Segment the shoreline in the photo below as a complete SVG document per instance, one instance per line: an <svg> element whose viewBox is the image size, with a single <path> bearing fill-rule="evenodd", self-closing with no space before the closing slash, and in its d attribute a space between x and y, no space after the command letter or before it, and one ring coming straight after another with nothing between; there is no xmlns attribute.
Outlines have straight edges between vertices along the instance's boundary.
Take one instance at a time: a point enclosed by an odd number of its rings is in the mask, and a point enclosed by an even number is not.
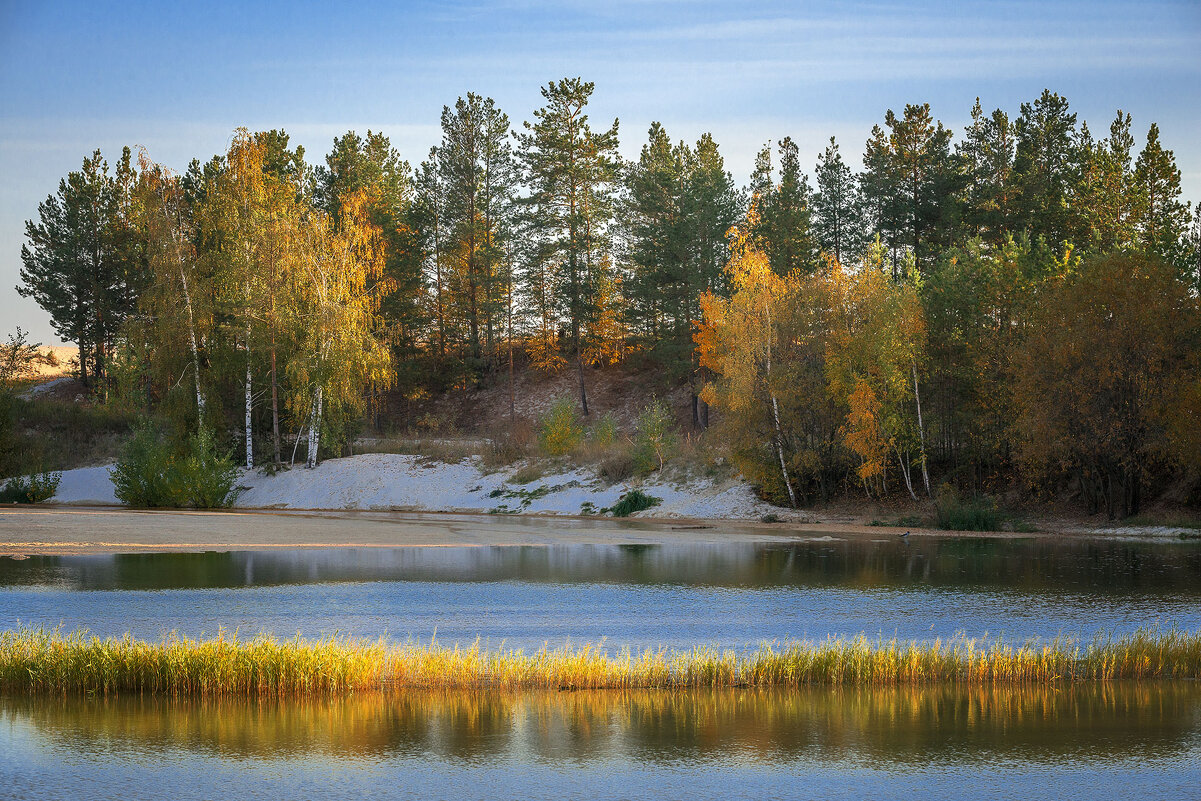
<svg viewBox="0 0 1201 801"><path fill-rule="evenodd" d="M840 523L770 523L714 518L616 518L539 514L490 515L459 512L246 508L226 510L138 510L104 506L43 505L0 508L0 556L151 552L184 552L305 548L349 548L592 545L707 545L737 542L776 542L828 540L890 540L909 530L914 538L1034 539L1057 538L1159 542L1180 542L1176 535L1076 531L1020 533L1007 531L971 532Z"/></svg>

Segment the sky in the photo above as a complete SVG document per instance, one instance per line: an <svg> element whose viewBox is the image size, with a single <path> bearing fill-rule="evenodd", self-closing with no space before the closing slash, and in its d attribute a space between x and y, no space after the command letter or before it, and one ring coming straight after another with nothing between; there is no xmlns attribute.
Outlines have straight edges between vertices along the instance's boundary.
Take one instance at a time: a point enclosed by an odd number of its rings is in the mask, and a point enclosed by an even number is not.
<svg viewBox="0 0 1201 801"><path fill-rule="evenodd" d="M872 125L908 103L930 102L933 114L960 135L977 95L986 109L1003 108L1013 117L1046 87L1064 96L1097 137L1105 135L1118 107L1132 114L1139 148L1152 121L1159 123L1163 145L1175 150L1187 200L1201 201L1201 2L1102 0L1083 2L739 2L699 0L565 0L555 3L518 0L364 3L171 2L0 2L0 338L20 326L45 344L59 344L45 312L16 292L25 221L37 216L37 205L97 147L114 163L124 145L146 147L152 158L177 170L226 150L235 128L286 130L311 163L322 161L334 137L351 129L383 131L414 166L437 141L440 109L470 91L493 97L518 128L541 103L540 88L550 81L574 75L596 83L589 116L598 129L619 118L623 155L636 158L651 121L662 121L672 138L694 141L704 132L713 133L737 182L746 182L757 150L767 141L793 137L809 169L832 134L855 168Z"/></svg>

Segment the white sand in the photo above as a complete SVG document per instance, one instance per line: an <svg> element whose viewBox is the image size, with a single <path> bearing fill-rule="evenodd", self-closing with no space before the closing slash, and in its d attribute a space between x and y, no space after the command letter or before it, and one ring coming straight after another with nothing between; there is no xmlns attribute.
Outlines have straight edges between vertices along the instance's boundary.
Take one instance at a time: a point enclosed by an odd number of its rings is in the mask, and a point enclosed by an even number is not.
<svg viewBox="0 0 1201 801"><path fill-rule="evenodd" d="M659 518L702 518L756 520L769 513L784 520L805 521L808 515L778 508L757 499L747 483L737 480L715 481L704 477L673 481L656 475L609 486L589 469L577 469L551 473L525 484L514 484L511 479L521 465L486 474L477 458L449 464L410 455L370 454L325 461L311 471L298 466L269 477L259 472L244 472L239 485L246 487L235 505L240 508L501 512L579 515L590 502L593 512L614 505L622 494L636 487L662 500L660 504L636 516ZM65 470L53 502L84 505L117 505L109 475L112 466Z"/></svg>
<svg viewBox="0 0 1201 801"><path fill-rule="evenodd" d="M57 491L51 502L84 505L115 505L119 503L114 493L114 487L110 478L112 465L84 468L63 471Z"/></svg>

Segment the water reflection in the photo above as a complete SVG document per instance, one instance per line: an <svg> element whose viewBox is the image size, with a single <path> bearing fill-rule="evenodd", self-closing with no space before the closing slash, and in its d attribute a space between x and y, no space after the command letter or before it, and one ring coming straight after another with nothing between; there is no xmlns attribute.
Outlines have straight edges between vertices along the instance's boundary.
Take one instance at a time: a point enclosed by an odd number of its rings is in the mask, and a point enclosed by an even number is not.
<svg viewBox="0 0 1201 801"><path fill-rule="evenodd" d="M212 589L302 584L377 581L582 583L763 588L796 586L933 587L964 589L1012 588L1050 592L1128 593L1201 596L1201 546L1188 543L1142 543L1071 539L932 538L903 541L891 538L880 541L860 539L803 541L781 544L684 545L680 546L604 545L299 549L272 551L110 554L0 558L0 587L45 586L76 590Z"/></svg>
<svg viewBox="0 0 1201 801"><path fill-rule="evenodd" d="M814 689L788 691L523 693L363 695L333 700L274 703L239 700L193 701L139 698L0 699L0 744L18 731L30 731L38 749L57 749L101 760L146 755L185 760L190 756L289 761L321 757L374 763L422 757L472 764L505 761L585 764L616 759L657 765L731 760L767 764L840 761L849 765L896 766L1098 763L1109 765L1159 763L1201 759L1201 686L1154 684L1093 687Z"/></svg>

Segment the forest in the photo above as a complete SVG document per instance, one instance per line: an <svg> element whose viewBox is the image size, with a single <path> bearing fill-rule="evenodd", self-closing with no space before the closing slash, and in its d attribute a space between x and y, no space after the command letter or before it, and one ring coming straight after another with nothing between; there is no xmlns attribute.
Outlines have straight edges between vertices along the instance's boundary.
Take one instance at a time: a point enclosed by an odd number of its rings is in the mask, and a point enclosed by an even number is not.
<svg viewBox="0 0 1201 801"><path fill-rule="evenodd" d="M1011 114L974 105L967 128L956 135L920 103L886 111L854 158L832 137L809 173L791 137L763 145L747 187L737 186L713 137L678 142L653 122L636 161L619 156L619 121L595 123L587 115L594 84L571 77L545 85L533 118L516 125L491 99L469 93L441 111L441 141L414 165L380 132L346 132L317 164L281 130L234 132L227 151L176 172L127 147L111 165L98 150L61 181L27 224L19 291L46 309L60 338L80 344L79 376L99 400L155 415L178 438L213 435L247 467L274 467L336 454L363 428L385 426L396 403L472 386L513 384L515 370L570 373L579 414L589 419L589 379L594 368L638 358L689 393L691 426L722 445L732 463L772 501L799 507L843 496L932 496L944 485L973 493L1013 490L1037 500L1068 492L1088 511L1126 517L1166 491L1195 504L1201 497L1201 214L1183 201L1180 171L1153 122L1144 130L1120 110L1099 139L1058 94L1046 91Z"/></svg>

